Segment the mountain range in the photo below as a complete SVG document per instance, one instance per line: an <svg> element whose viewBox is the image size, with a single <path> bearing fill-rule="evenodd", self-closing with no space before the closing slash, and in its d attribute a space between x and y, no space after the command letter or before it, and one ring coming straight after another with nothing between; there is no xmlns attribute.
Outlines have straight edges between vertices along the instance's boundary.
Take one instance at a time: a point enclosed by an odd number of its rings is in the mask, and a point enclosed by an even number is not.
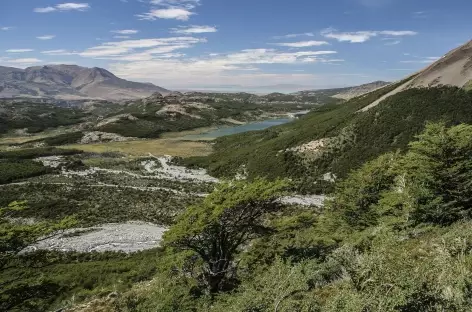
<svg viewBox="0 0 472 312"><path fill-rule="evenodd" d="M140 99L148 97L157 92L163 95L170 94L170 90L148 83L141 83L129 81L119 78L112 73L102 68L88 68L75 65L48 65L31 67L24 69L0 66L0 98L8 98L25 97L60 100L86 100L90 99L115 101ZM293 101L291 97L296 98L298 102L301 98L309 97L311 102L315 96L319 104L323 103L328 98L333 98L346 100L374 90L389 83L378 81L371 83L353 87L313 90L290 93L288 100L285 93L271 93L269 97ZM199 92L203 94L217 94L214 92ZM282 85L279 90L284 90Z"/></svg>
<svg viewBox="0 0 472 312"><path fill-rule="evenodd" d="M95 99L110 100L114 101L128 99L136 99L149 96L156 92L166 94L171 91L149 83L141 83L128 81L117 77L110 72L104 69L95 67L91 68L82 67L74 65L49 65L32 67L24 69L0 66L0 98L24 97L45 98L49 98L66 100L89 99Z"/></svg>

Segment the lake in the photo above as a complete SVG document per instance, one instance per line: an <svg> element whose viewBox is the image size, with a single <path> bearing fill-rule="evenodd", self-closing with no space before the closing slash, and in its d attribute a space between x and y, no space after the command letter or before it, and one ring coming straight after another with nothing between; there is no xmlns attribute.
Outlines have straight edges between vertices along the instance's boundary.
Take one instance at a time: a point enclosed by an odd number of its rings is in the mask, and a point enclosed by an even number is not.
<svg viewBox="0 0 472 312"><path fill-rule="evenodd" d="M236 126L232 127L224 127L204 133L200 134L190 135L185 136L181 139L194 140L213 139L219 137L241 133L250 131L263 130L275 126L287 123L296 120L292 118L284 118L282 119L273 119L250 123L243 125Z"/></svg>

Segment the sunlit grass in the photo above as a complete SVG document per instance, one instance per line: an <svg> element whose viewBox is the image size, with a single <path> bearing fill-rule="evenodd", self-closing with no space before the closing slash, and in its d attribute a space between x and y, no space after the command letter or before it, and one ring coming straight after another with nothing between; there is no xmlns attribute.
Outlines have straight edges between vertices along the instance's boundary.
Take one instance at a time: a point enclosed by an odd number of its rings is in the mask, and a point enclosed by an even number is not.
<svg viewBox="0 0 472 312"><path fill-rule="evenodd" d="M213 151L211 145L206 143L193 141L185 141L174 139L157 139L153 140L142 140L119 142L115 142L91 144L76 144L61 146L61 148L72 148L88 152L102 153L107 152L118 152L133 156L143 156L151 154L158 156L165 155L185 157L196 156L204 156L209 154Z"/></svg>

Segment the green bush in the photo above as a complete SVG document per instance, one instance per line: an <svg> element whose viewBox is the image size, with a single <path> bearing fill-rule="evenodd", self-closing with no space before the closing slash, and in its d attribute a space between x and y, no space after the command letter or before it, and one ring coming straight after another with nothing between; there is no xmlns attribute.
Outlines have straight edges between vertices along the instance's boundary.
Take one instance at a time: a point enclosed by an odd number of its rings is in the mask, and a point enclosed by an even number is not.
<svg viewBox="0 0 472 312"><path fill-rule="evenodd" d="M12 182L18 180L42 175L50 172L50 169L45 167L40 163L29 160L0 160L0 184L4 184Z"/></svg>

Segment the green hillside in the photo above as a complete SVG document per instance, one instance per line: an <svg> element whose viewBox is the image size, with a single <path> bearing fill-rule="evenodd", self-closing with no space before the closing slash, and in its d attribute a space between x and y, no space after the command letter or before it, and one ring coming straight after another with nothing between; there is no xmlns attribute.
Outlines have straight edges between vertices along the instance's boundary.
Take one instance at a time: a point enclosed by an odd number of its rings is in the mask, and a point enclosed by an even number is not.
<svg viewBox="0 0 472 312"><path fill-rule="evenodd" d="M339 105L330 105L322 107L295 122L261 131L220 138L216 142L215 153L207 157L190 159L188 163L201 165L207 167L211 173L220 176L230 176L244 168L250 176L266 176L271 178L287 176L298 177L332 172L340 176L345 176L351 169L359 167L363 163L383 153L405 148L409 142L423 129L426 121L443 121L451 125L459 123L472 123L472 93L455 87L445 87L426 89L414 89L402 92L389 98L376 107L365 113L357 113L360 109L397 86L393 85L361 97L356 98ZM319 153L304 153L298 154L286 150L311 141L329 138L327 146Z"/></svg>

